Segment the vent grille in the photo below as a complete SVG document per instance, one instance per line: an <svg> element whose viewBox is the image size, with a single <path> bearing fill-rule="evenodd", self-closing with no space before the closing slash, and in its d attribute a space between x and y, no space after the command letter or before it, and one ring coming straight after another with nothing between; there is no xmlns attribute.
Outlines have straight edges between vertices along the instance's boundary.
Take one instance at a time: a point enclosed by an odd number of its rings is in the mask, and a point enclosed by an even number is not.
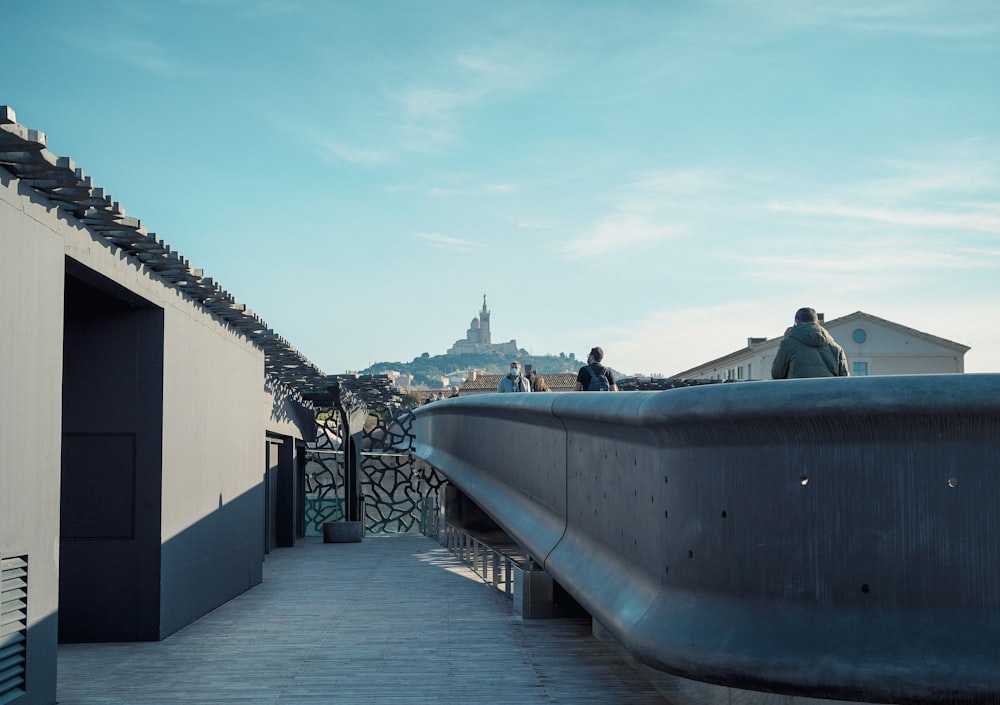
<svg viewBox="0 0 1000 705"><path fill-rule="evenodd" d="M13 701L25 693L25 674L27 625L28 565L27 556L0 558L0 705Z"/></svg>

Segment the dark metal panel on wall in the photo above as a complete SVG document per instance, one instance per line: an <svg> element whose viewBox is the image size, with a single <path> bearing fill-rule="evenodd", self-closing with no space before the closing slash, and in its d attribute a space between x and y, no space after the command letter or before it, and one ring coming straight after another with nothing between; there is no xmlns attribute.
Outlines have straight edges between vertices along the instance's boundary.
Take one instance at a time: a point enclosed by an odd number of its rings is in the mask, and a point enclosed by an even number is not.
<svg viewBox="0 0 1000 705"><path fill-rule="evenodd" d="M278 463L276 483L275 529L275 542L278 547L293 547L296 535L296 513L297 483L295 444L292 438L284 437L282 442L278 447Z"/></svg>
<svg viewBox="0 0 1000 705"><path fill-rule="evenodd" d="M266 443L266 455L265 474L263 479L265 500L264 551L268 553L278 547L277 537L278 533L278 486L280 470L280 455L281 439L268 436Z"/></svg>
<svg viewBox="0 0 1000 705"><path fill-rule="evenodd" d="M159 636L160 566L160 505L162 462L162 409L163 311L131 294L122 298L120 287L68 260L66 269L84 277L66 276L63 369L61 528L59 594L59 639L65 642L158 640Z"/></svg>
<svg viewBox="0 0 1000 705"><path fill-rule="evenodd" d="M265 548L267 552L279 547L293 547L296 537L303 535L300 527L302 498L298 489L301 485L300 477L304 472L303 462L304 448L299 449L293 438L268 433L266 444L265 507Z"/></svg>
<svg viewBox="0 0 1000 705"><path fill-rule="evenodd" d="M294 486L294 514L293 521L295 538L303 538L306 534L306 524L305 513L306 499L305 494L308 451L305 441L296 441L295 453Z"/></svg>

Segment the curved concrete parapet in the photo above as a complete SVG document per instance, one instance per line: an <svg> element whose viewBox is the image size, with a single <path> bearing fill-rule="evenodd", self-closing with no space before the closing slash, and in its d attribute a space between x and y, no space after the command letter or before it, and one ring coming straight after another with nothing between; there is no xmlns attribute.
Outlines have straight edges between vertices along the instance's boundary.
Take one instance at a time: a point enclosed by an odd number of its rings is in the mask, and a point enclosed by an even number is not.
<svg viewBox="0 0 1000 705"><path fill-rule="evenodd" d="M499 395L459 398L421 407L414 418L415 453L441 470L528 551L597 620L639 660L662 671L705 682L767 692L873 702L948 703L996 699L1000 685L1000 374L793 380L714 385L657 392Z"/></svg>

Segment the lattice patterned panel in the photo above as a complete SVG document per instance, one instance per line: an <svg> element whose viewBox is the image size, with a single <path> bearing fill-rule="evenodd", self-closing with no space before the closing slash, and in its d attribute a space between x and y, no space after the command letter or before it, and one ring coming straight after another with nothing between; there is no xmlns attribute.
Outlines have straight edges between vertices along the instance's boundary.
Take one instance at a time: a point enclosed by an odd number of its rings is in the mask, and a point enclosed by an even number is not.
<svg viewBox="0 0 1000 705"><path fill-rule="evenodd" d="M426 512L437 506L438 493L445 480L436 469L412 456L413 435L411 430L413 415L408 411L387 421L378 418L374 426L364 434L361 470L362 494L364 498L365 530L369 533L397 533L426 532L422 524Z"/></svg>
<svg viewBox="0 0 1000 705"><path fill-rule="evenodd" d="M428 512L437 506L438 494L445 480L435 469L412 456L412 412L406 411L397 416L382 417L371 414L362 437L361 490L364 502L365 533L417 533L425 531L422 523ZM306 534L315 536L322 535L322 523L344 520L344 481L343 458L337 424L331 421L318 421L316 442L307 450L306 485Z"/></svg>
<svg viewBox="0 0 1000 705"><path fill-rule="evenodd" d="M345 484L341 443L337 422L332 418L317 421L315 442L307 445L305 489L305 512L306 534L314 536L322 535L322 523L341 521L345 520L344 499L343 501Z"/></svg>
<svg viewBox="0 0 1000 705"><path fill-rule="evenodd" d="M27 556L0 558L0 705L13 701L25 693L25 675L27 620L28 574L28 563Z"/></svg>

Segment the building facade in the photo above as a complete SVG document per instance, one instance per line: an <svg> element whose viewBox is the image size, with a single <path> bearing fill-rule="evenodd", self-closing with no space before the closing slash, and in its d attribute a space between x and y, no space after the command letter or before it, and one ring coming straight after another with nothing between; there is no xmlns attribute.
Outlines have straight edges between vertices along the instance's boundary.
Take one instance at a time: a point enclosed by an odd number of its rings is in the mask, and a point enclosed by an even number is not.
<svg viewBox="0 0 1000 705"><path fill-rule="evenodd" d="M0 106L0 380L0 564L2 568L0 702L36 705L55 704L58 642L141 641L164 638L261 581L264 556L273 546L293 544L300 521L295 502L306 442L314 432L313 411L302 395L305 384L325 376L223 289L131 217L70 160L47 151L45 134L18 125L12 109Z"/></svg>
<svg viewBox="0 0 1000 705"><path fill-rule="evenodd" d="M823 323L824 327L844 349L851 374L857 376L964 373L964 356L970 347L862 312L858 311ZM771 379L771 365L783 336L771 338L750 338L746 347L693 368L671 375L676 379L749 381Z"/></svg>

